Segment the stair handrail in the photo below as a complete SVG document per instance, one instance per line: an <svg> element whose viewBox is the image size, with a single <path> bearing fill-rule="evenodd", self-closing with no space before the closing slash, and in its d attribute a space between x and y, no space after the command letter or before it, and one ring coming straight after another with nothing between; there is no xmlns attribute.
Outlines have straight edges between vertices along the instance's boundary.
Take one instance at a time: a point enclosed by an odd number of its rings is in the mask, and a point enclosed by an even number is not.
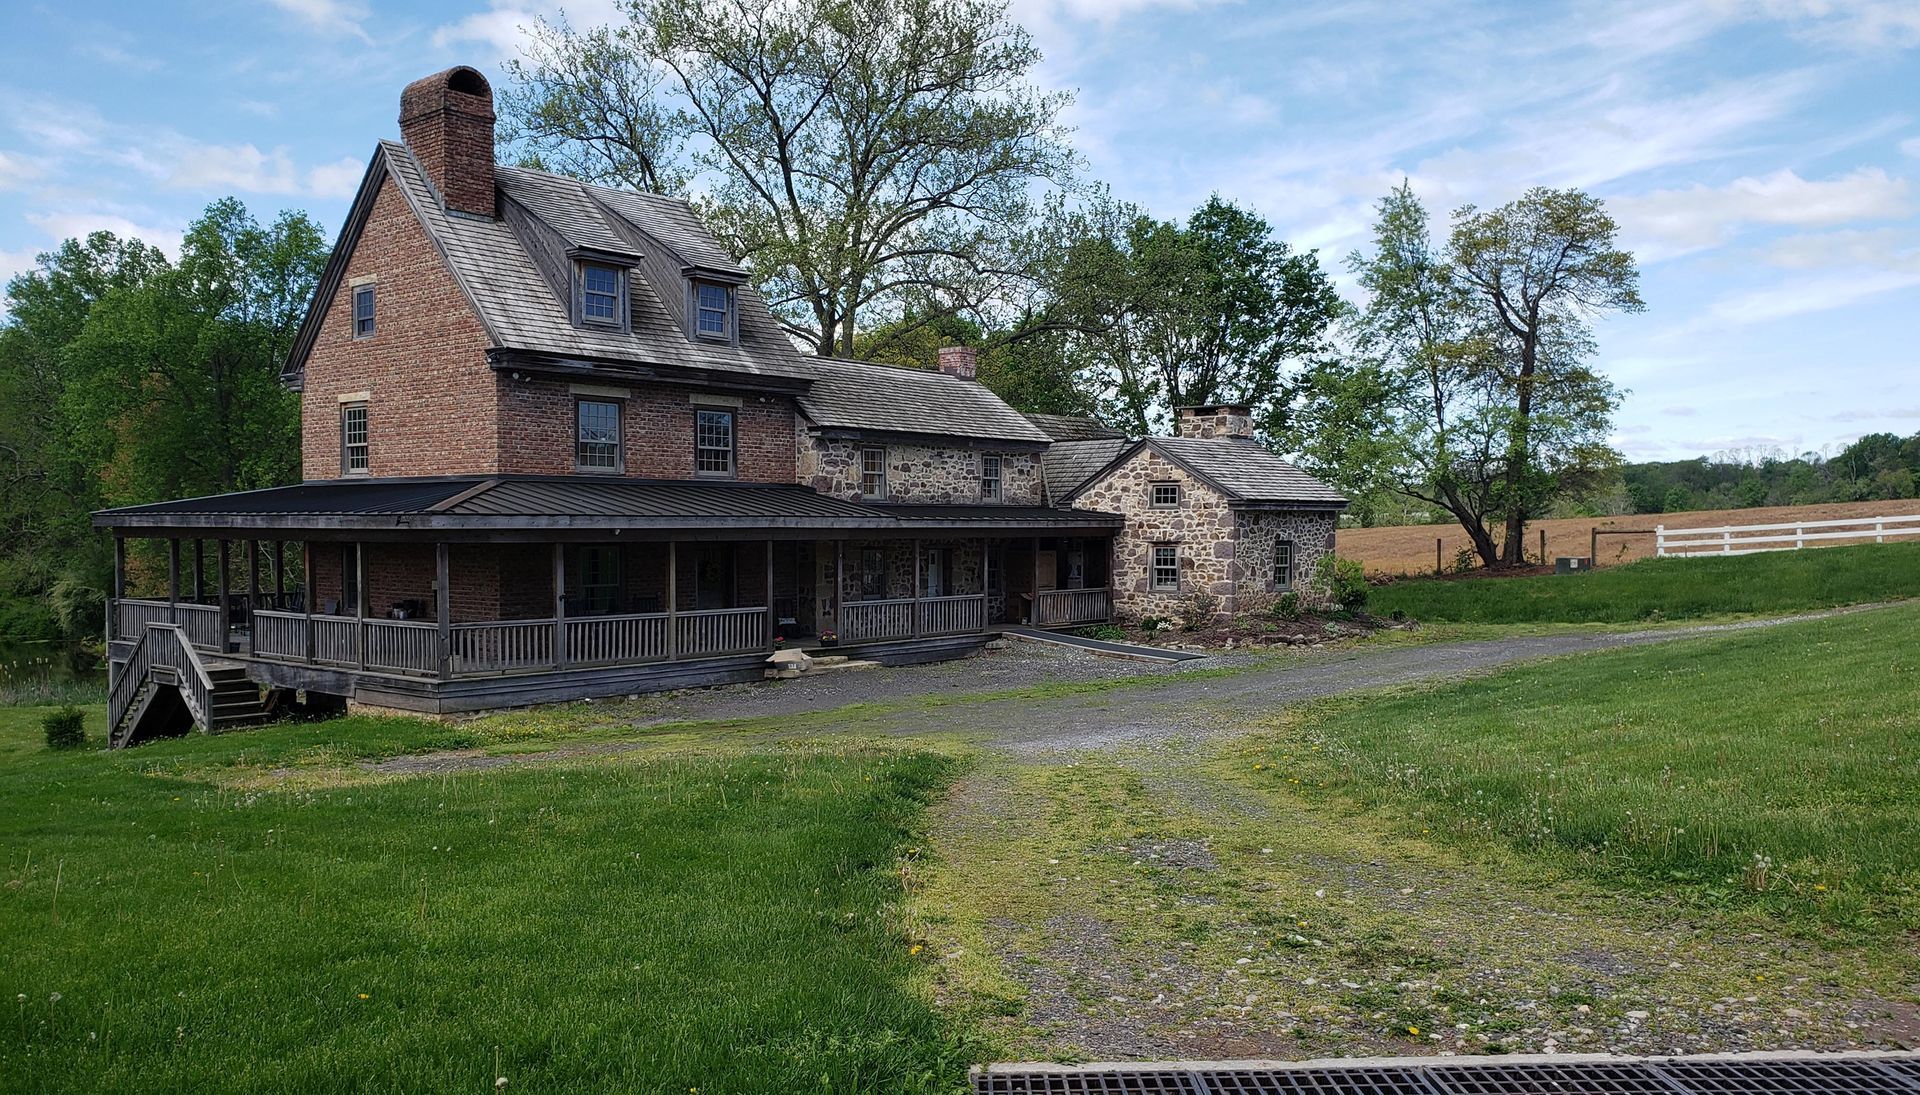
<svg viewBox="0 0 1920 1095"><path fill-rule="evenodd" d="M149 632L158 629L170 632L172 651L180 656L179 660L169 660L168 664L181 674L179 690L191 713L204 731L213 730L211 696L213 689L211 677L181 625L149 623Z"/></svg>
<svg viewBox="0 0 1920 1095"><path fill-rule="evenodd" d="M118 738L121 723L131 711L147 682L152 652L147 646L147 636L144 630L137 638L118 674L114 676L109 693L109 741Z"/></svg>

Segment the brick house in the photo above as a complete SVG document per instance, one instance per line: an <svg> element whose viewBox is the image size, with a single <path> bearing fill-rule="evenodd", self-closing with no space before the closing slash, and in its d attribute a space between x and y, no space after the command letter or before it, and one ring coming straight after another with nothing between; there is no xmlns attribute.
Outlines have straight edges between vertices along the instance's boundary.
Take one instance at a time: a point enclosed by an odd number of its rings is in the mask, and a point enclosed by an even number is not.
<svg viewBox="0 0 1920 1095"><path fill-rule="evenodd" d="M1243 490L1247 475L1302 475L1239 436L1128 442L1087 421L1018 414L976 381L974 350L943 348L937 372L804 356L788 340L741 269L682 200L599 187L495 162L491 88L476 70L460 66L409 84L401 96L401 141L378 143L285 369L302 402L303 482L293 486L104 511L94 521L114 532L117 568L110 616L111 714L121 743L160 694L174 692L193 721L206 728L255 712L262 690L294 690L401 710L448 712L756 678L773 647L836 644L888 665L964 655L1006 625L1077 626L1152 607L1164 591L1145 569L1167 536L1187 547L1179 582L1233 599L1250 581L1232 569L1277 511ZM1171 532L1160 509L1126 491L1158 459L1191 486ZM156 541L132 580L126 565L128 541ZM1319 540L1293 529L1305 574ZM1339 501L1320 486L1312 512L1328 514Z"/></svg>

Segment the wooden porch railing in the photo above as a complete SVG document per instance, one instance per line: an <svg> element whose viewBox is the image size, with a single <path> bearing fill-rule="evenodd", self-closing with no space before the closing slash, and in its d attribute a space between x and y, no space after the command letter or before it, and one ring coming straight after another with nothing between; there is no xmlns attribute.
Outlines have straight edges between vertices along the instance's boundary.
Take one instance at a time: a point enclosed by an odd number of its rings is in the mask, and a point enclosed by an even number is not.
<svg viewBox="0 0 1920 1095"><path fill-rule="evenodd" d="M768 649L769 645L768 609L764 606L679 614L675 648L676 654L681 657L714 656Z"/></svg>
<svg viewBox="0 0 1920 1095"><path fill-rule="evenodd" d="M567 652L569 665L614 665L664 660L667 656L668 615L663 612L627 615L569 618L567 622Z"/></svg>
<svg viewBox="0 0 1920 1095"><path fill-rule="evenodd" d="M192 645L209 649L218 649L220 645L218 633L219 617L217 606L192 603L123 598L115 601L115 637L124 640L137 640L144 636L146 626L153 623L174 624L181 627Z"/></svg>
<svg viewBox="0 0 1920 1095"><path fill-rule="evenodd" d="M849 601L841 605L841 641L847 643L909 637L913 633L915 600L909 598L902 599Z"/></svg>
<svg viewBox="0 0 1920 1095"><path fill-rule="evenodd" d="M1110 590L1104 588L1042 591L1033 598L1033 626L1043 627L1102 622L1111 618Z"/></svg>
<svg viewBox="0 0 1920 1095"><path fill-rule="evenodd" d="M924 636L938 636L964 634L983 630L986 622L986 599L984 594L922 598L917 602L918 634Z"/></svg>
<svg viewBox="0 0 1920 1095"><path fill-rule="evenodd" d="M450 670L454 674L483 674L554 667L555 663L554 648L554 620L538 620L456 624L451 626Z"/></svg>
<svg viewBox="0 0 1920 1095"><path fill-rule="evenodd" d="M397 671L405 673L437 675L439 668L439 641L437 624L431 622L362 619L362 639L365 668Z"/></svg>

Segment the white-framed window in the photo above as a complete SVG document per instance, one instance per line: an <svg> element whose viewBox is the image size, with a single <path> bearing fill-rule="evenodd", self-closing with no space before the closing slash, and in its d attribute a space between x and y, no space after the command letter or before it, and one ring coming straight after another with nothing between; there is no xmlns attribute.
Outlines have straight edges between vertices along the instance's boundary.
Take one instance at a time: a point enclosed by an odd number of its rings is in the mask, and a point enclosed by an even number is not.
<svg viewBox="0 0 1920 1095"><path fill-rule="evenodd" d="M580 315L583 323L598 325L621 326L621 306L624 293L624 272L616 267L593 263L581 263L580 268Z"/></svg>
<svg viewBox="0 0 1920 1095"><path fill-rule="evenodd" d="M618 401L581 399L576 401L576 465L578 470L594 472L621 472L624 468L621 440L621 405Z"/></svg>
<svg viewBox="0 0 1920 1095"><path fill-rule="evenodd" d="M360 339L372 337L375 332L375 286L371 284L356 286L352 292L353 338Z"/></svg>
<svg viewBox="0 0 1920 1095"><path fill-rule="evenodd" d="M980 493L982 501L997 502L1002 499L1002 458L998 455L982 455L981 468L981 482Z"/></svg>
<svg viewBox="0 0 1920 1095"><path fill-rule="evenodd" d="M732 410L703 409L696 410L696 438L695 467L697 474L705 476L727 477L735 474L735 422Z"/></svg>
<svg viewBox="0 0 1920 1095"><path fill-rule="evenodd" d="M696 282L694 288L696 311L696 333L702 337L724 339L731 337L731 292L727 287L710 283Z"/></svg>
<svg viewBox="0 0 1920 1095"><path fill-rule="evenodd" d="M1150 506L1156 509L1170 509L1179 507L1181 493L1180 485L1176 482L1155 482L1150 486Z"/></svg>
<svg viewBox="0 0 1920 1095"><path fill-rule="evenodd" d="M1274 556L1274 588L1280 591L1292 589L1294 578L1294 543L1290 540L1278 540L1275 545Z"/></svg>
<svg viewBox="0 0 1920 1095"><path fill-rule="evenodd" d="M346 475L364 475L370 472L370 454L368 404L364 402L354 402L341 405L341 472Z"/></svg>
<svg viewBox="0 0 1920 1095"><path fill-rule="evenodd" d="M861 493L864 498L885 498L887 494L887 450L883 447L864 447L860 451L861 485Z"/></svg>
<svg viewBox="0 0 1920 1095"><path fill-rule="evenodd" d="M1158 591L1177 591L1180 586L1180 572L1178 544L1164 543L1152 545L1150 572L1150 584L1152 589Z"/></svg>

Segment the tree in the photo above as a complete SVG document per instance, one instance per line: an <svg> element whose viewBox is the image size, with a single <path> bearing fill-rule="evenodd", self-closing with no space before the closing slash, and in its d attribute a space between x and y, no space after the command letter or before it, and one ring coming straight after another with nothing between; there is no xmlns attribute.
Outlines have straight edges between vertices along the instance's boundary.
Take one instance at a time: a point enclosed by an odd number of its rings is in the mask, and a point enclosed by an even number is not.
<svg viewBox="0 0 1920 1095"><path fill-rule="evenodd" d="M1392 482L1399 491L1455 517L1486 567L1517 564L1524 559L1524 541L1512 521L1541 513L1556 497L1594 492L1618 462L1605 440L1618 395L1613 386L1584 363L1593 346L1581 320L1585 297L1569 303L1564 292L1588 293L1560 267L1573 264L1591 243L1570 242L1558 264L1548 261L1541 272L1521 260L1539 246L1539 235L1513 240L1504 252L1492 245L1504 235L1476 223L1471 209L1458 215L1470 232L1458 231L1446 254L1434 247L1427 211L1405 182L1379 202L1372 255L1354 252L1347 261L1371 300L1351 326L1355 353L1350 360L1327 362L1309 374L1291 441L1318 469L1330 465L1338 483ZM1523 302L1530 336L1522 340L1499 317L1507 292ZM1507 222L1526 220L1510 206L1500 212ZM1503 520L1509 523L1502 541L1492 531ZM1499 300L1487 296L1487 283L1501 288ZM1564 287L1551 294L1540 289L1548 282ZM1339 466L1350 459L1360 462L1350 473ZM1463 257L1482 263L1471 271L1463 266Z"/></svg>
<svg viewBox="0 0 1920 1095"><path fill-rule="evenodd" d="M803 0L773 5L751 0L625 0L626 24L583 34L562 21L541 25L525 58L508 66L514 85L502 99L508 134L540 162L595 182L668 190L694 188L707 221L749 268L787 330L822 354L853 354L860 331L912 311L924 321L979 305L1028 272L1024 244L1037 184L1069 182L1073 158L1057 118L1069 97L1037 91L1025 79L1040 55L998 0Z"/></svg>
<svg viewBox="0 0 1920 1095"><path fill-rule="evenodd" d="M1512 203L1483 213L1468 205L1457 211L1449 248L1450 275L1475 300L1478 330L1498 351L1492 356L1501 386L1510 397L1497 503L1505 522L1502 562L1512 565L1522 560L1525 521L1543 513L1556 495L1606 457L1603 435L1618 399L1610 385L1585 364L1595 348L1588 321L1609 311L1643 311L1634 256L1616 246L1617 227L1600 201L1576 189L1534 188Z"/></svg>
<svg viewBox="0 0 1920 1095"><path fill-rule="evenodd" d="M1050 326L1073 333L1068 351L1091 386L1105 393L1108 417L1141 435L1166 424L1177 407L1233 401L1253 405L1259 424L1270 433L1284 425L1292 374L1307 358L1326 349L1332 324L1345 308L1313 252L1293 252L1260 216L1214 195L1182 224L1158 220L1103 195L1083 209L1067 214L1053 233L1044 281L1052 296L1045 306Z"/></svg>

